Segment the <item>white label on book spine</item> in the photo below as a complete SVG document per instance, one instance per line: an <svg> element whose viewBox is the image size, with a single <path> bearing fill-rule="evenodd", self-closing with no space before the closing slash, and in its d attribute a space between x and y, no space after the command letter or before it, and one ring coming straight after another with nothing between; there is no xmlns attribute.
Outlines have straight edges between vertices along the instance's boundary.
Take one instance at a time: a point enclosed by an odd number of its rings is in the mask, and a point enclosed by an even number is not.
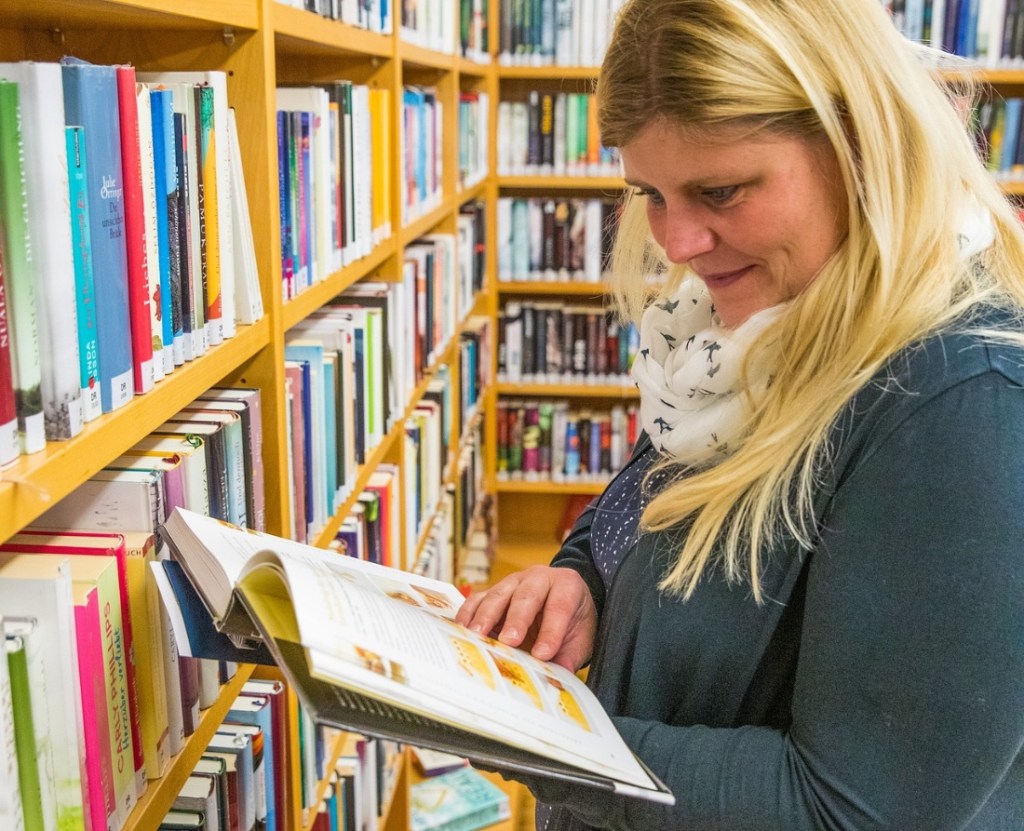
<svg viewBox="0 0 1024 831"><path fill-rule="evenodd" d="M115 410L130 401L134 394L133 371L130 369L123 373L112 378L110 382L111 388L112 410Z"/></svg>

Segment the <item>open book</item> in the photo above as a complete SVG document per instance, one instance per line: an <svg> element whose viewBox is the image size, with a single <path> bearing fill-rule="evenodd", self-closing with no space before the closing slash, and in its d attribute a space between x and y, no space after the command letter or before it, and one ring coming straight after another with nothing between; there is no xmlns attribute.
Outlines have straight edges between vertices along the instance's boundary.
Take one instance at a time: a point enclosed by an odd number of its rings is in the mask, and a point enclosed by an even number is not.
<svg viewBox="0 0 1024 831"><path fill-rule="evenodd" d="M236 638L261 640L314 718L321 723L454 753L490 767L571 781L671 805L673 796L629 750L594 696L577 677L560 666L536 660L527 653L469 631L453 620L463 596L451 585L250 530L176 508L163 527L162 533L219 630Z"/></svg>

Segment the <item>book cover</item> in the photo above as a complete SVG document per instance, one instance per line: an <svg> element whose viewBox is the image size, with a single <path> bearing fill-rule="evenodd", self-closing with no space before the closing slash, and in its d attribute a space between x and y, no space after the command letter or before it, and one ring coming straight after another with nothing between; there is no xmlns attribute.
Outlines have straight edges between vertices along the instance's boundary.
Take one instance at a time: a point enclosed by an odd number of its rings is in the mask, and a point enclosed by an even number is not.
<svg viewBox="0 0 1024 831"><path fill-rule="evenodd" d="M131 622L127 552L123 535L119 533L93 533L71 530L46 530L38 528L28 528L12 536L0 546L0 552L68 554L73 568L75 559L82 556L100 556L110 558L115 564L115 585L117 593L117 609L105 609L110 625L106 633L112 653L118 655L117 671L113 681L117 694L118 720L124 726L118 749L127 761L128 777L133 795L136 799L145 791L146 781L136 680L137 671L133 632Z"/></svg>
<svg viewBox="0 0 1024 831"><path fill-rule="evenodd" d="M88 182L84 128L69 125L66 129L66 146L71 224L73 262L74 266L80 384L82 392L83 420L88 423L102 414L101 388L102 384L99 373L98 342L98 331L89 210Z"/></svg>
<svg viewBox="0 0 1024 831"><path fill-rule="evenodd" d="M218 796L215 778L211 775L200 775L194 773L185 780L174 800L171 813L181 811L197 813L201 815L205 826L213 831L220 828L220 820ZM166 816L164 822L168 822Z"/></svg>
<svg viewBox="0 0 1024 831"><path fill-rule="evenodd" d="M252 324L263 317L264 311L247 193L241 161L241 155L235 111L228 110L230 175L228 201L231 206L231 236L234 262L235 302L234 315L237 323ZM231 313L225 293L225 335L232 331ZM227 269L222 252L222 269ZM231 273L225 270L229 280L233 278Z"/></svg>
<svg viewBox="0 0 1024 831"><path fill-rule="evenodd" d="M275 745L282 740L275 735L271 702L270 698L240 695L235 700L225 719L225 728L230 724L244 725L259 731L258 737L254 736L254 757L261 756L256 765L263 776L261 792L264 804L262 813L265 818L265 826L268 831L277 831L281 824L278 815L278 810L287 812L286 805L278 805L276 797L277 763L283 752ZM262 742L262 747L257 746L257 742ZM258 807L257 814L261 814Z"/></svg>
<svg viewBox="0 0 1024 831"><path fill-rule="evenodd" d="M229 804L230 827L244 830L254 828L256 820L256 794L253 770L253 757L252 742L249 736L214 734L207 746L205 755L221 758L226 762Z"/></svg>
<svg viewBox="0 0 1024 831"><path fill-rule="evenodd" d="M210 108L205 125L207 132L204 160L207 185L208 208L211 221L216 226L206 242L215 249L219 285L219 314L212 319L221 321L218 325L220 336L225 339L235 334L237 289L235 276L238 268L237 257L246 255L245 249L239 251L233 229L238 220L237 213L239 207L236 200L231 198L232 189L237 185L232 174L236 161L230 134L230 112L227 87L227 73L219 70L203 71L172 71L155 73L143 72L138 73L139 80L151 84L190 84L204 88L204 108ZM241 173L240 155L237 160L237 170ZM254 321L243 319L247 324Z"/></svg>
<svg viewBox="0 0 1024 831"><path fill-rule="evenodd" d="M508 818L512 815L508 795L478 772L467 766L414 783L409 790L411 831L474 831Z"/></svg>
<svg viewBox="0 0 1024 831"><path fill-rule="evenodd" d="M182 303L181 273L182 263L179 217L178 149L175 143L175 131L172 92L161 87L151 90L151 115L154 149L154 173L157 202L157 225L163 330L163 341L171 346L170 364L165 354L165 371L169 372L184 362L184 329Z"/></svg>
<svg viewBox="0 0 1024 831"><path fill-rule="evenodd" d="M33 247L44 419L47 440L67 439L79 434L83 425L82 394L78 370L78 349L75 295L75 274L72 256L71 220L68 199L69 188L63 105L63 86L60 65L53 63L23 62L0 64L0 76L19 84L29 236L36 241Z"/></svg>
<svg viewBox="0 0 1024 831"><path fill-rule="evenodd" d="M25 827L18 772L18 765L13 706L13 697L8 666L6 641L0 655L0 827L8 828L12 831L24 831ZM0 616L0 632L2 632L3 620Z"/></svg>
<svg viewBox="0 0 1024 831"><path fill-rule="evenodd" d="M146 232L139 120L136 92L135 68L131 66L114 66L117 98L118 124L121 147L121 176L124 210L124 245L126 254L129 320L130 326L134 384L136 394L144 394L152 389L154 382L152 331L152 316L149 286L148 242Z"/></svg>
<svg viewBox="0 0 1024 831"><path fill-rule="evenodd" d="M237 635L263 639L303 703L319 722L458 754L500 769L517 770L611 790L635 797L668 803L673 799L627 748L593 694L570 672L455 625L454 616L463 599L454 586L275 537L237 529L211 519L178 510L163 527L174 557L183 564L219 626Z"/></svg>
<svg viewBox="0 0 1024 831"><path fill-rule="evenodd" d="M223 303L219 207L217 159L216 150L214 92L212 87L199 83L194 89L195 97L196 126L195 143L201 212L201 220L204 231L202 254L203 262L207 336L210 346L222 343L224 336Z"/></svg>
<svg viewBox="0 0 1024 831"><path fill-rule="evenodd" d="M194 401L194 406L210 406L238 412L242 419L245 440L246 460L245 474L247 513L255 530L263 531L266 527L263 469L262 412L260 390L253 388L219 388L211 389Z"/></svg>
<svg viewBox="0 0 1024 831"><path fill-rule="evenodd" d="M33 253L27 219L26 187L18 85L14 82L0 81L0 252L3 256L3 268L6 291L7 324L10 334L12 377L16 405L19 448L21 453L33 453L43 449L45 442L44 416L42 407L41 372Z"/></svg>
<svg viewBox="0 0 1024 831"><path fill-rule="evenodd" d="M257 702L248 707L263 710L259 702L264 701L270 710L272 749L274 757L274 781L273 788L276 822L276 831L287 831L290 800L290 769L288 761L290 752L291 720L288 710L288 703L285 684L277 680L252 678L243 685L239 700L252 699Z"/></svg>
<svg viewBox="0 0 1024 831"><path fill-rule="evenodd" d="M9 323L4 271L3 243L0 238L0 468L15 461L19 455L17 419L11 349L11 332Z"/></svg>
<svg viewBox="0 0 1024 831"><path fill-rule="evenodd" d="M53 820L49 815L52 804L47 805L43 787L49 784L40 774L39 765L42 760L38 755L36 717L33 707L26 640L21 634L6 635L2 632L11 691L15 748L18 773L18 782L26 828L32 831L45 829L48 819L52 826ZM10 620L4 620L4 631L8 631Z"/></svg>
<svg viewBox="0 0 1024 831"><path fill-rule="evenodd" d="M129 401L134 394L133 360L130 336L127 256L125 244L124 192L115 68L108 66L96 66L65 57L62 61L65 117L67 124L84 127L86 135L86 170L88 179L90 235L95 283L102 407L105 413L118 408Z"/></svg>
<svg viewBox="0 0 1024 831"><path fill-rule="evenodd" d="M85 758L85 747L81 701L72 693L80 685L70 564L58 557L37 557L13 554L0 554L0 603L5 615L34 619L39 638L40 656L45 682L38 690L38 701L45 710L49 747L52 760L52 778L56 825L59 831L71 831L84 828L82 771Z"/></svg>
<svg viewBox="0 0 1024 831"><path fill-rule="evenodd" d="M173 353L169 352L165 357L159 238L157 213L156 164L152 115L152 99L148 84L135 83L135 92L138 126L143 217L144 221L147 282L147 303L150 313L150 325L154 383L161 381L166 375L168 363L173 371ZM170 339L167 343L168 350L174 348Z"/></svg>

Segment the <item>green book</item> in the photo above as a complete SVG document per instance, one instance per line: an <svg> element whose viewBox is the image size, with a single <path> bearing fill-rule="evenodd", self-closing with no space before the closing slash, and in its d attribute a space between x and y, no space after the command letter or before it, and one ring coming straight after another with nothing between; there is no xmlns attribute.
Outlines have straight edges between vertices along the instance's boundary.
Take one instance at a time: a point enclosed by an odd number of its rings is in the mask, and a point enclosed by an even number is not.
<svg viewBox="0 0 1024 831"><path fill-rule="evenodd" d="M27 205L18 85L14 82L0 80L0 237L3 241L3 268L12 341L12 358L19 439L22 454L37 452L45 447L45 429L42 403L40 354L32 254L27 217Z"/></svg>
<svg viewBox="0 0 1024 831"><path fill-rule="evenodd" d="M7 661L10 680L19 786L26 831L44 831L45 826L42 799L42 791L37 762L35 731L32 708L27 658L24 639L19 636L6 636L5 640Z"/></svg>

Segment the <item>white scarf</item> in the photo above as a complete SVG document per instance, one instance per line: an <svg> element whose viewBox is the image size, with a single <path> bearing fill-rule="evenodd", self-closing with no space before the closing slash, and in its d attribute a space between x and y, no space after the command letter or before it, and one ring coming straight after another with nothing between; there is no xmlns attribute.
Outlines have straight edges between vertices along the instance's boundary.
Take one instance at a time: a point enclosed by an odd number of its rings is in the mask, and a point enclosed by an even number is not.
<svg viewBox="0 0 1024 831"><path fill-rule="evenodd" d="M693 278L685 279L674 295L649 307L642 316L640 326L640 348L631 371L640 391L640 418L655 447L688 466L718 462L737 449L751 414L751 405L766 391L775 358L770 350L760 350L743 375L744 360L751 345L768 325L777 319L786 307L785 303L758 312L734 329L726 328L716 314L709 293L702 282Z"/></svg>

